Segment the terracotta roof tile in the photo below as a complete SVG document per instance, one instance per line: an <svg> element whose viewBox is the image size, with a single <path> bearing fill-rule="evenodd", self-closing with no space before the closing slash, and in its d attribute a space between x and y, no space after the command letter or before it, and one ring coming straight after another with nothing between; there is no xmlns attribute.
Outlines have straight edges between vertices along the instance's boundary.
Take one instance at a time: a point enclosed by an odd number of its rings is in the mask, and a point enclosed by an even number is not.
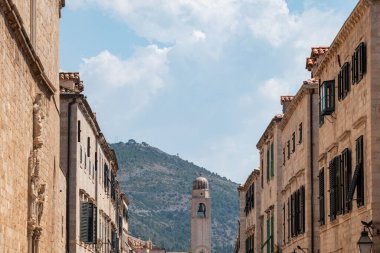
<svg viewBox="0 0 380 253"><path fill-rule="evenodd" d="M308 69L310 71L316 63L318 58L322 55L326 53L329 49L329 47L312 47L310 57L307 57L306 60L306 69Z"/></svg>

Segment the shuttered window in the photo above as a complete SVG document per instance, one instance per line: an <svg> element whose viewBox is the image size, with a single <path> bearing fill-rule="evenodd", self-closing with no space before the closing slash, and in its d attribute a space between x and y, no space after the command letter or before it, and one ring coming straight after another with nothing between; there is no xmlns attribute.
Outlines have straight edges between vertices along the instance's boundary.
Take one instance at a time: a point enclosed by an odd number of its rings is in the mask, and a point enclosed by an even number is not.
<svg viewBox="0 0 380 253"><path fill-rule="evenodd" d="M342 185L342 193L343 207L343 211L344 213L348 213L352 208L351 202L349 200L349 189L351 181L352 174L351 157L351 151L347 148L342 152L341 157L342 161L341 162L343 174L342 180L343 178Z"/></svg>
<svg viewBox="0 0 380 253"><path fill-rule="evenodd" d="M357 182L357 206L359 207L364 205L365 196L364 181L364 149L363 136L360 136L356 141L356 165L358 169Z"/></svg>
<svg viewBox="0 0 380 253"><path fill-rule="evenodd" d="M335 220L336 216L336 199L335 195L336 181L336 169L334 160L331 160L329 163L329 180L330 198L330 220Z"/></svg>
<svg viewBox="0 0 380 253"><path fill-rule="evenodd" d="M296 152L295 151L296 143L296 136L295 132L293 132L292 137L292 153Z"/></svg>
<svg viewBox="0 0 380 253"><path fill-rule="evenodd" d="M288 140L287 143L287 159L290 159L290 140Z"/></svg>
<svg viewBox="0 0 380 253"><path fill-rule="evenodd" d="M299 126L299 141L298 141L300 145L302 142L303 134L302 123L300 123Z"/></svg>
<svg viewBox="0 0 380 253"><path fill-rule="evenodd" d="M87 139L87 156L90 157L91 147L91 141L89 136Z"/></svg>
<svg viewBox="0 0 380 253"><path fill-rule="evenodd" d="M342 67L338 75L338 100L342 100L347 96L349 91L350 91L350 83L349 79L350 77L350 65L347 61Z"/></svg>
<svg viewBox="0 0 380 253"><path fill-rule="evenodd" d="M300 189L300 232L301 234L305 232L305 188L303 185Z"/></svg>
<svg viewBox="0 0 380 253"><path fill-rule="evenodd" d="M267 236L266 245L267 253L271 253L270 250L270 219L268 216L267 223Z"/></svg>
<svg viewBox="0 0 380 253"><path fill-rule="evenodd" d="M367 69L366 44L363 42L359 44L352 56L352 70L351 68L352 76L352 84L356 84L356 83L360 82L366 72Z"/></svg>
<svg viewBox="0 0 380 253"><path fill-rule="evenodd" d="M285 229L286 219L286 211L285 202L283 205L283 211L282 209L283 213L283 241L284 245L286 241L286 229L285 231L286 227Z"/></svg>
<svg viewBox="0 0 380 253"><path fill-rule="evenodd" d="M86 243L92 244L96 243L97 233L97 210L96 206L92 203L84 202L82 201L80 204L80 240Z"/></svg>
<svg viewBox="0 0 380 253"><path fill-rule="evenodd" d="M283 166L285 166L286 162L286 155L285 148L283 148L283 153L282 151L283 157Z"/></svg>
<svg viewBox="0 0 380 253"><path fill-rule="evenodd" d="M325 223L325 193L324 186L325 188L324 177L324 168L322 168L319 172L319 221L320 225L324 225Z"/></svg>
<svg viewBox="0 0 380 253"><path fill-rule="evenodd" d="M270 242L271 248L271 253L274 253L274 216L273 213L270 219L271 227L271 233L270 237L271 239L270 238L271 244Z"/></svg>
<svg viewBox="0 0 380 253"><path fill-rule="evenodd" d="M287 206L288 214L287 221L287 225L288 241L290 241L291 233L291 209L290 198L288 198Z"/></svg>

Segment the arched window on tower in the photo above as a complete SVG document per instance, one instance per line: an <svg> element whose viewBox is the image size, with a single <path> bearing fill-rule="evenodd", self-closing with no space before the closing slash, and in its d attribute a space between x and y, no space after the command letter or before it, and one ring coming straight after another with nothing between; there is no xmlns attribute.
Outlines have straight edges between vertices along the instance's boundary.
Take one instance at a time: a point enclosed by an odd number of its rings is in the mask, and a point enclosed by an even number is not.
<svg viewBox="0 0 380 253"><path fill-rule="evenodd" d="M199 218L205 218L206 216L206 207L204 203L200 203L198 207L197 216Z"/></svg>

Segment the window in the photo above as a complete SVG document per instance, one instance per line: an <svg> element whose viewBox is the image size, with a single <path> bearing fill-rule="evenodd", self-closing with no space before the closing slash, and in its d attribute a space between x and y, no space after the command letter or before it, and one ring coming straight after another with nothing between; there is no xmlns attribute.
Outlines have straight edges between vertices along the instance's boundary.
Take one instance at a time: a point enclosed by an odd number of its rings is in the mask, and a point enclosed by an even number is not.
<svg viewBox="0 0 380 253"><path fill-rule="evenodd" d="M245 203L245 211L246 217L250 211L254 208L254 183L252 183L252 184L248 189L245 195L246 202Z"/></svg>
<svg viewBox="0 0 380 253"><path fill-rule="evenodd" d="M331 81L327 81L323 82L320 88L320 112L322 116L329 115L330 115L334 112L335 108L335 81L333 80L329 80Z"/></svg>
<svg viewBox="0 0 380 253"><path fill-rule="evenodd" d="M335 219L337 215L348 213L351 209L350 194L349 195L350 190L351 172L351 154L350 150L346 148L342 151L341 155L336 156L331 160L329 164L330 182L330 219L333 220Z"/></svg>
<svg viewBox="0 0 380 253"><path fill-rule="evenodd" d="M283 166L285 166L286 162L286 155L285 148L283 148Z"/></svg>
<svg viewBox="0 0 380 253"><path fill-rule="evenodd" d="M334 158L329 162L329 176L330 204L330 220L332 221L336 219L337 212L338 208L337 206L338 194L338 185L337 178L340 178L337 176L337 172L339 168L339 165L340 161L339 156Z"/></svg>
<svg viewBox="0 0 380 253"><path fill-rule="evenodd" d="M271 146L270 151L271 154L270 157L271 163L270 161L271 169L271 177L274 177L274 145L272 141L270 148Z"/></svg>
<svg viewBox="0 0 380 253"><path fill-rule="evenodd" d="M77 123L78 124L77 129L77 141L80 142L81 140L81 122L79 119Z"/></svg>
<svg viewBox="0 0 380 253"><path fill-rule="evenodd" d="M347 95L350 89L350 84L349 80L350 76L350 65L347 61L342 67L338 75L338 100L343 100Z"/></svg>
<svg viewBox="0 0 380 253"><path fill-rule="evenodd" d="M80 164L84 163L83 162L83 150L81 145L80 147Z"/></svg>
<svg viewBox="0 0 380 253"><path fill-rule="evenodd" d="M248 237L247 238L245 242L246 242L246 253L254 253L254 235L251 235Z"/></svg>
<svg viewBox="0 0 380 253"><path fill-rule="evenodd" d="M286 220L286 207L284 202L283 207L283 242L285 245L286 239L286 232L285 228Z"/></svg>
<svg viewBox="0 0 380 253"><path fill-rule="evenodd" d="M87 154L89 158L90 156L91 148L90 144L91 145L90 137L88 137L87 140Z"/></svg>
<svg viewBox="0 0 380 253"><path fill-rule="evenodd" d="M97 226L97 209L95 205L95 204L87 202L81 201L80 210L80 240L86 243L93 244L97 243L96 242Z"/></svg>
<svg viewBox="0 0 380 253"><path fill-rule="evenodd" d="M298 143L301 144L302 142L302 136L303 138L302 133L303 135L302 129L303 131L302 127L302 123L299 124L299 130L298 128L299 132L299 138Z"/></svg>
<svg viewBox="0 0 380 253"><path fill-rule="evenodd" d="M290 140L288 140L287 143L287 158L289 161L290 157Z"/></svg>
<svg viewBox="0 0 380 253"><path fill-rule="evenodd" d="M274 253L274 216L272 213L267 219L267 239L265 243L266 245L267 253Z"/></svg>
<svg viewBox="0 0 380 253"><path fill-rule="evenodd" d="M365 197L364 192L364 153L363 136L360 136L356 141L356 167L358 168L357 183L357 206L359 207L364 205L364 201Z"/></svg>
<svg viewBox="0 0 380 253"><path fill-rule="evenodd" d="M197 213L197 217L200 218L205 218L206 216L206 207L204 203L199 203Z"/></svg>
<svg viewBox="0 0 380 253"><path fill-rule="evenodd" d="M325 223L325 205L324 198L325 200L324 187L324 168L322 168L319 172L319 221L320 225L324 225Z"/></svg>
<svg viewBox="0 0 380 253"><path fill-rule="evenodd" d="M296 140L295 132L293 132L292 137L292 153L296 152L295 151L295 148L296 144L295 146Z"/></svg>
<svg viewBox="0 0 380 253"><path fill-rule="evenodd" d="M366 72L366 46L364 42L363 42L359 44L359 45L356 49L352 57L352 83L353 85L360 82Z"/></svg>
<svg viewBox="0 0 380 253"><path fill-rule="evenodd" d="M263 159L261 159L261 187L262 189L264 184L263 183L263 169L264 171L263 165L264 167L263 163Z"/></svg>
<svg viewBox="0 0 380 253"><path fill-rule="evenodd" d="M288 239L289 241L290 237L295 237L305 232L305 190L304 186L302 186L292 194L291 195L289 199L288 197ZM284 218L285 220L285 215Z"/></svg>

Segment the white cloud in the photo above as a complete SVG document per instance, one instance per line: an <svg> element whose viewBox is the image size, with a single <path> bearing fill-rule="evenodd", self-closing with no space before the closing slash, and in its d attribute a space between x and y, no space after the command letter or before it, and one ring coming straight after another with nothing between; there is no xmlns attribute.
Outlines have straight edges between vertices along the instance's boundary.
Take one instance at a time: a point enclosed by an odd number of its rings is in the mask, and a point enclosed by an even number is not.
<svg viewBox="0 0 380 253"><path fill-rule="evenodd" d="M193 30L193 33L192 34L194 38L198 41L202 41L206 39L206 34L201 31L197 30Z"/></svg>
<svg viewBox="0 0 380 253"><path fill-rule="evenodd" d="M123 60L106 50L93 57L84 59L80 67L81 78L85 81L85 92L96 105L105 105L106 108L108 102L114 100L116 96L121 96L118 107L123 108L123 112L130 116L132 116L149 103L149 102L167 83L169 79L169 71L167 59L169 48L160 48L155 45L150 45L144 48L138 48L133 56L127 60Z"/></svg>

